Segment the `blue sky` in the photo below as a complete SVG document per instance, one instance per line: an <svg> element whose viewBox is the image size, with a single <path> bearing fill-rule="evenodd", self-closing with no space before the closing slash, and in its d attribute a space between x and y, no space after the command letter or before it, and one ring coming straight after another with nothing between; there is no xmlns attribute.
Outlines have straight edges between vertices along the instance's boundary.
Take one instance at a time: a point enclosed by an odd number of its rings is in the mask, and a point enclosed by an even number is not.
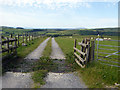
<svg viewBox="0 0 120 90"><path fill-rule="evenodd" d="M86 2L82 0L1 0L0 3L0 10L2 13L0 14L1 20L0 24L6 26L12 26L16 27L20 26L21 27L40 28L78 28L82 27L89 28L113 27L117 27L118 25L118 1L120 0L109 0L109 2L106 0L102 0L98 2L97 2L94 0L87 2Z"/></svg>

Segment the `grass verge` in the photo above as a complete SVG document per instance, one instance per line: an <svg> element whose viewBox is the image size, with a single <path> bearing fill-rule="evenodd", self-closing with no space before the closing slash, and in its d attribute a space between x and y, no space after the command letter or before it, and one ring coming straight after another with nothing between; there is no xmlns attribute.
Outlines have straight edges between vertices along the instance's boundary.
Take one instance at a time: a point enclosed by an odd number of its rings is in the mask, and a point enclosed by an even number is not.
<svg viewBox="0 0 120 90"><path fill-rule="evenodd" d="M51 44L51 37L50 39L47 43L47 45L44 50L43 52L43 56L48 57L51 55L52 50L51 46L52 42Z"/></svg>

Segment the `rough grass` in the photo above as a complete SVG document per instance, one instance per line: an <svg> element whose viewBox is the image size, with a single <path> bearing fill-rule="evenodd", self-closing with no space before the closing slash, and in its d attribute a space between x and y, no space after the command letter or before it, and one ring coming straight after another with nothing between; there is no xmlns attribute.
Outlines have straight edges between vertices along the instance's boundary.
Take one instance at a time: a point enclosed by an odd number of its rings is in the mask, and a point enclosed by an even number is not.
<svg viewBox="0 0 120 90"><path fill-rule="evenodd" d="M118 68L116 67L109 66L103 65L98 62L95 62L95 61L88 64L85 68L80 68L82 67L78 66L74 60L74 56L73 53L69 53L68 55L67 53L66 59L66 63L73 71L77 71L80 78L82 78L85 83L88 87L89 88L108 88L106 87L111 88L116 88L115 83L119 83L118 78L119 80L118 73Z"/></svg>
<svg viewBox="0 0 120 90"><path fill-rule="evenodd" d="M55 64L54 64L53 60L48 57L42 57L34 64L33 71L42 70L46 70L50 71L54 69L55 68Z"/></svg>
<svg viewBox="0 0 120 90"><path fill-rule="evenodd" d="M34 88L40 88L40 86L45 84L45 83L44 79L47 74L48 71L46 70L37 70L39 71L35 71L32 76L32 78L34 82Z"/></svg>
<svg viewBox="0 0 120 90"><path fill-rule="evenodd" d="M52 42L51 44L51 37L50 39L47 43L47 45L44 50L42 55L46 57L49 57L51 54L52 50L51 46Z"/></svg>
<svg viewBox="0 0 120 90"><path fill-rule="evenodd" d="M107 66L99 63L97 62L93 62L91 63L84 68L82 69L77 70L79 74L80 78L81 76L84 81L85 81L86 85L88 85L89 88L108 88L106 87L110 88L114 88L116 87L115 84L115 83L119 83L118 80L118 70L117 72L118 68L114 67Z"/></svg>

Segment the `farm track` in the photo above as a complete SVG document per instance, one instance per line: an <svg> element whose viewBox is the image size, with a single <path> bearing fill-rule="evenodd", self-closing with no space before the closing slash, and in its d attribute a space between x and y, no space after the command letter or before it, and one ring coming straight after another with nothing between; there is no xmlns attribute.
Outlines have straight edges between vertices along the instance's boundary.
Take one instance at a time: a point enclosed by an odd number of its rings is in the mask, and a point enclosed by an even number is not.
<svg viewBox="0 0 120 90"><path fill-rule="evenodd" d="M70 68L66 66L65 61L65 57L62 51L59 46L56 42L54 38L52 38L52 51L51 58L55 60L54 61L57 65L58 66L56 70L52 70L52 71L48 73L47 77L45 78L46 82L47 83L40 88L86 88L85 84L84 84L80 78L78 77L76 72L71 72Z"/></svg>
<svg viewBox="0 0 120 90"><path fill-rule="evenodd" d="M52 70L52 71L48 73L47 77L45 78L46 82L47 83L40 88L86 88L85 84L80 80L78 76L74 74L78 74L75 72L71 72L70 68L66 66L65 61L65 57L62 51L59 46L56 42L54 38L52 38L52 53L50 57L53 59L54 59L54 61L57 65L58 66L56 70ZM31 78L31 67L33 63L39 59L42 55L42 53L44 49L47 44L47 41L51 38L47 38L46 40L42 42L39 46L24 59L24 62L21 63L19 68L18 68L12 72L6 72L4 76L2 78L3 82L2 80L2 87L5 88L31 88L33 84L33 82ZM28 72L26 73L23 72Z"/></svg>
<svg viewBox="0 0 120 90"><path fill-rule="evenodd" d="M39 48L37 48L27 56L24 60L25 61L21 63L19 67L19 68L16 69L5 73L2 77L2 88L29 88L33 87L32 84L33 86L33 82L31 78L31 73L28 73L29 72L31 71L31 67L33 63L39 59L42 55L42 53L44 49L47 44L47 41L51 38L47 38L46 40L41 43L38 47ZM26 71L27 73L25 73Z"/></svg>
<svg viewBox="0 0 120 90"><path fill-rule="evenodd" d="M52 52L50 57L53 59L65 59L65 57L61 49L57 43L56 42L54 38L52 38Z"/></svg>
<svg viewBox="0 0 120 90"><path fill-rule="evenodd" d="M32 52L24 59L29 60L29 59L32 60L39 59L42 55L42 53L44 50L47 44L47 43L50 38L48 38L43 42Z"/></svg>

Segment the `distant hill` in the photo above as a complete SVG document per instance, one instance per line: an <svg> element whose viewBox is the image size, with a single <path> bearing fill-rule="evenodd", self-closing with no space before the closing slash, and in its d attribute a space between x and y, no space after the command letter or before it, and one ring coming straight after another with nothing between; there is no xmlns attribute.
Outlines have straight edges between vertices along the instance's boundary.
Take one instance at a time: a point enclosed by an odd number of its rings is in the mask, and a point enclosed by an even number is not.
<svg viewBox="0 0 120 90"><path fill-rule="evenodd" d="M112 36L116 36L120 35L120 33L119 35L120 31L118 31L118 28L98 28L94 29L80 28L43 28L45 29L41 28L27 29L20 27L15 28L13 27L2 26L2 34L7 35L12 34L10 33L16 34L20 33L19 34L28 32L33 33L37 33L42 35L53 36L65 36L80 35L96 35L100 34L101 36L104 35Z"/></svg>

